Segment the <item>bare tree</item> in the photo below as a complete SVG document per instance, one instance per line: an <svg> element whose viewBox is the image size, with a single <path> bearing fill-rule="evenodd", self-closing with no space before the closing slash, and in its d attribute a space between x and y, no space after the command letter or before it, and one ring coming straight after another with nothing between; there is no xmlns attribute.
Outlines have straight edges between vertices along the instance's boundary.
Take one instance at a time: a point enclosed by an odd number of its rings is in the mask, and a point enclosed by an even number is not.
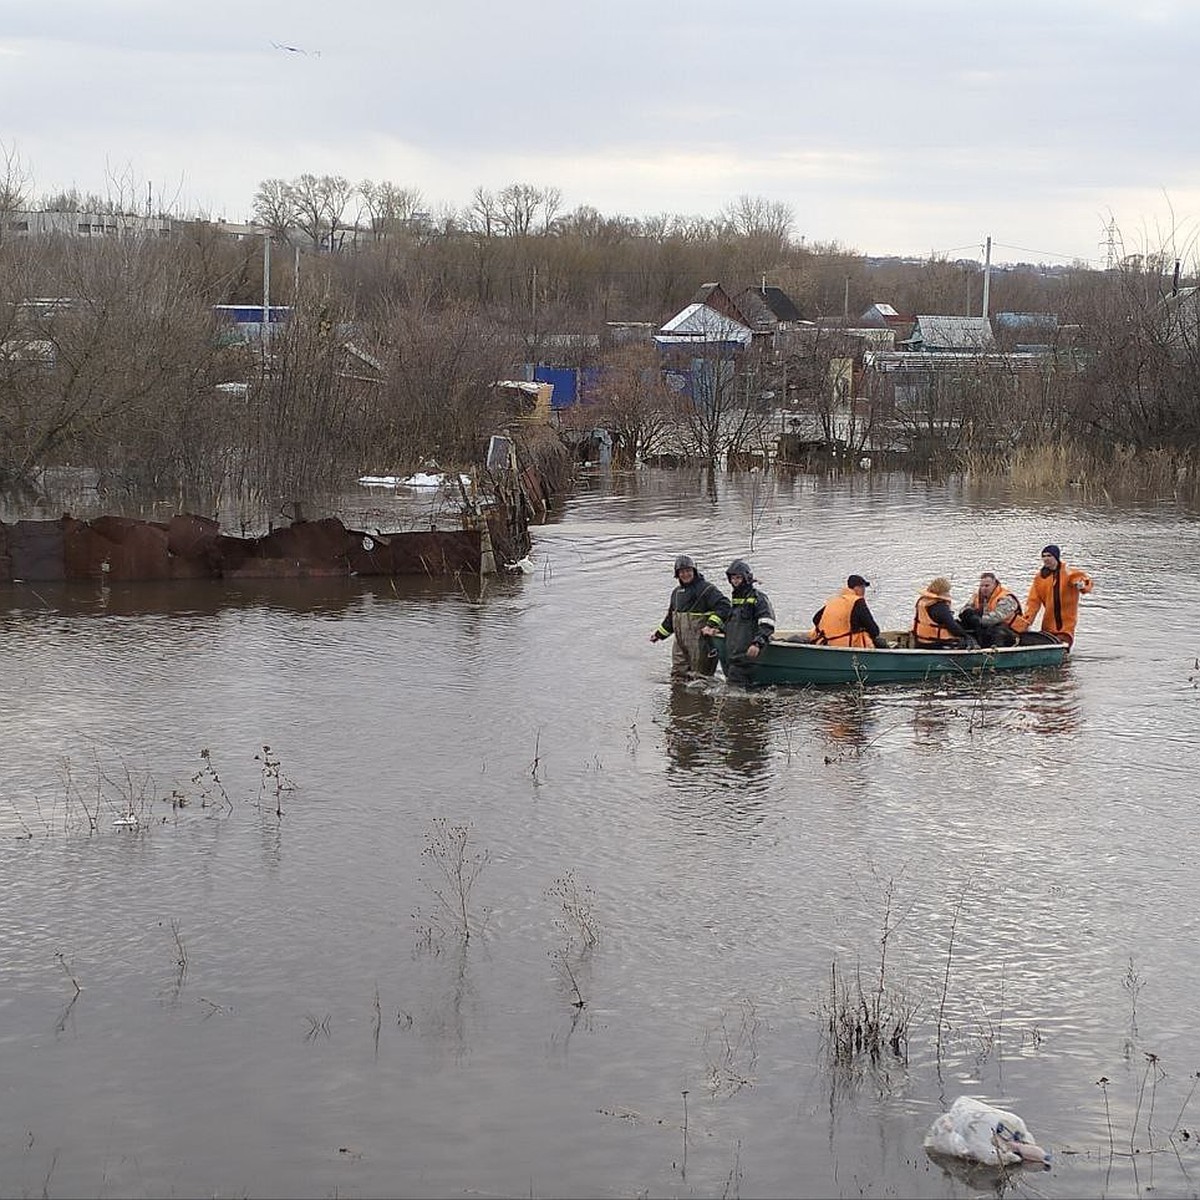
<svg viewBox="0 0 1200 1200"><path fill-rule="evenodd" d="M358 192L364 202L373 236L378 241L410 228L423 203L421 192L414 188L405 188L388 181L375 182L368 179L359 183Z"/></svg>
<svg viewBox="0 0 1200 1200"><path fill-rule="evenodd" d="M13 215L25 209L28 203L28 189L31 178L16 148L0 142L0 244L4 239L4 233Z"/></svg>
<svg viewBox="0 0 1200 1200"><path fill-rule="evenodd" d="M330 231L330 249L341 245L347 229L353 227L346 225L345 214L357 192L356 186L343 176L323 176L322 181L326 204L326 214Z"/></svg>
<svg viewBox="0 0 1200 1200"><path fill-rule="evenodd" d="M818 327L793 340L781 361L778 389L784 396L793 444L802 447L806 456L814 452L834 457L836 452L861 453L882 420L880 406L873 397L860 396L858 390L862 375L863 350L860 341L837 328Z"/></svg>
<svg viewBox="0 0 1200 1200"><path fill-rule="evenodd" d="M209 391L215 346L211 311L184 270L184 260L165 245L148 239L132 238L94 244L69 242L62 246L53 269L57 300L31 302L28 297L46 294L39 287L47 270L44 252L5 270L1 286L12 315L0 368L0 475L17 481L33 479L40 470L76 454L99 468L122 470L126 464L148 462L166 411L197 405Z"/></svg>
<svg viewBox="0 0 1200 1200"><path fill-rule="evenodd" d="M699 458L712 472L730 457L762 450L772 425L773 407L763 394L764 388L757 357L748 350L737 348L714 331L714 336L686 347L686 360L679 374L686 382L676 406L673 435L688 456Z"/></svg>
<svg viewBox="0 0 1200 1200"><path fill-rule="evenodd" d="M137 178L131 164L127 163L117 169L110 164L106 166L107 202L106 207L96 210L107 213L126 214L142 213L141 195L143 191L142 181Z"/></svg>
<svg viewBox="0 0 1200 1200"><path fill-rule="evenodd" d="M343 220L344 214L355 192L354 186L344 177L306 173L297 177L291 185L297 227L309 237L314 248L325 246L332 249L336 246L338 230L344 228Z"/></svg>
<svg viewBox="0 0 1200 1200"><path fill-rule="evenodd" d="M243 423L234 429L243 453L239 491L254 493L276 508L297 497L334 490L339 483L363 467L372 412L381 383L361 380L359 371L348 366L345 338L340 333L347 315L345 307L320 283L304 289L285 326L272 336L269 356L257 355L255 374L251 381L252 404L243 408Z"/></svg>
<svg viewBox="0 0 1200 1200"><path fill-rule="evenodd" d="M473 192L471 201L463 214L465 227L472 232L485 238L497 236L504 228L499 204L496 195L483 187L477 187Z"/></svg>
<svg viewBox="0 0 1200 1200"><path fill-rule="evenodd" d="M671 427L676 409L676 396L663 381L657 349L652 345L640 344L622 347L610 353L603 364L595 395L595 404L586 410L587 420L610 431L614 437L613 459L616 466L628 467L657 449L666 431Z"/></svg>
<svg viewBox="0 0 1200 1200"><path fill-rule="evenodd" d="M260 183L253 200L253 213L256 220L270 230L273 237L281 241L287 241L289 231L298 223L298 209L292 185L283 179L269 178Z"/></svg>
<svg viewBox="0 0 1200 1200"><path fill-rule="evenodd" d="M1164 254L1127 255L1116 269L1108 273L1110 286L1100 293L1088 319L1089 339L1095 349L1095 360L1086 372L1086 385L1073 395L1066 418L1072 436L1093 446L1126 446L1141 450L1164 447L1191 451L1200 439L1200 337L1200 320L1194 292L1180 295L1167 280L1173 278Z"/></svg>
<svg viewBox="0 0 1200 1200"><path fill-rule="evenodd" d="M386 381L373 422L378 468L416 467L420 458L431 455L444 464L467 464L480 458L490 435L503 420L503 412L492 383L506 376L510 348L496 327L475 310L463 304L437 308L423 295L406 304L385 303L374 317L369 332L386 366Z"/></svg>
<svg viewBox="0 0 1200 1200"><path fill-rule="evenodd" d="M562 206L562 195L561 190L555 187L547 187L542 189L542 211L541 232L545 234L551 232L558 214Z"/></svg>
<svg viewBox="0 0 1200 1200"><path fill-rule="evenodd" d="M793 209L785 204L743 194L725 209L722 215L733 234L750 239L760 239L772 242L781 248L787 245L794 221Z"/></svg>
<svg viewBox="0 0 1200 1200"><path fill-rule="evenodd" d="M514 237L524 237L533 232L535 219L542 205L543 193L540 189L532 185L520 183L512 183L501 189L496 198L501 227L506 235Z"/></svg>

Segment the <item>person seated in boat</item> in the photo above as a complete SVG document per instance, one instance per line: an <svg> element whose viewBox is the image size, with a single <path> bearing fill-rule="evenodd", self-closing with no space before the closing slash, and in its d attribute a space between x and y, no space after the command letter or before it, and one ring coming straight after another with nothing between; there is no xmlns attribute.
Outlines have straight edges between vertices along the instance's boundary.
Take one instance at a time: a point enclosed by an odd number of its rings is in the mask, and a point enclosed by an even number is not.
<svg viewBox="0 0 1200 1200"><path fill-rule="evenodd" d="M744 685L753 681L753 662L770 641L775 631L775 615L769 597L758 587L750 566L745 560L735 559L728 566L726 576L732 590L731 604L732 613L724 628L726 640L725 672L728 683ZM716 631L716 626L710 625L701 632L709 635Z"/></svg>
<svg viewBox="0 0 1200 1200"><path fill-rule="evenodd" d="M851 574L847 579L845 588L828 600L814 615L810 641L816 644L857 648L888 648L886 643L865 599L865 589L872 585L860 574Z"/></svg>
<svg viewBox="0 0 1200 1200"><path fill-rule="evenodd" d="M1058 544L1047 544L1042 551L1042 567L1032 581L1022 615L1013 626L1018 633L1028 630L1041 611L1042 615L1041 630L1072 646L1077 621L1080 596L1092 592L1094 582L1084 570L1067 566L1062 560L1062 553Z"/></svg>
<svg viewBox="0 0 1200 1200"><path fill-rule="evenodd" d="M935 577L921 593L916 603L914 621L912 631L914 648L949 650L968 648L978 648L979 642L956 618L950 606L951 586L946 577Z"/></svg>
<svg viewBox="0 0 1200 1200"><path fill-rule="evenodd" d="M706 580L691 556L682 553L674 561L675 586L670 596L667 612L662 622L649 637L652 643L674 636L675 640L672 650L672 678L682 678L691 675L711 676L715 673L718 660L713 643L700 635L707 625L715 631L723 628L733 611L729 600L716 585Z"/></svg>
<svg viewBox="0 0 1200 1200"><path fill-rule="evenodd" d="M977 589L971 599L958 613L958 620L978 641L981 647L1009 647L1017 642L1017 634L1012 625L1022 612L1019 599L1004 587L994 572L986 571L981 573Z"/></svg>

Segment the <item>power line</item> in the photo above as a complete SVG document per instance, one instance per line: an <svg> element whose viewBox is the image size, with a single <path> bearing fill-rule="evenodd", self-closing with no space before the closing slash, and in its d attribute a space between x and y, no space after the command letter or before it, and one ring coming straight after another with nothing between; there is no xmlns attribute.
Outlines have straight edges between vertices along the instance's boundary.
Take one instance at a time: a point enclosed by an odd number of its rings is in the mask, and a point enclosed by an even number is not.
<svg viewBox="0 0 1200 1200"><path fill-rule="evenodd" d="M1016 246L993 242L994 246L1018 251L1025 253L1070 261L1078 261L1088 263L1093 261L1083 256L1062 254Z"/></svg>

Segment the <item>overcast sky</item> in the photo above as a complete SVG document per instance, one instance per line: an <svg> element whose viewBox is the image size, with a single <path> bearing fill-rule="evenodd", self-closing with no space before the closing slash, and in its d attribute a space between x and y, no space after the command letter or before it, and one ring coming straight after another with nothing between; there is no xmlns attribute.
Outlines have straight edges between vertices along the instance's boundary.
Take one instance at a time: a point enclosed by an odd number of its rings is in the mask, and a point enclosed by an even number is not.
<svg viewBox="0 0 1200 1200"><path fill-rule="evenodd" d="M518 182L559 188L566 210L586 203L610 215L716 214L742 194L784 203L793 210L795 236L871 254L979 256L990 234L994 261L1106 262L1110 228L1126 253L1163 250L1194 264L1200 232L1200 126L1195 81L1200 65L1200 4L1195 0L1008 0L756 0L752 3L540 0L268 0L181 5L167 0L0 0L0 149L18 157L39 196L63 189L154 198L154 206L230 220L248 220L259 181L308 173L386 180L421 191L429 210L467 204L474 189Z"/></svg>

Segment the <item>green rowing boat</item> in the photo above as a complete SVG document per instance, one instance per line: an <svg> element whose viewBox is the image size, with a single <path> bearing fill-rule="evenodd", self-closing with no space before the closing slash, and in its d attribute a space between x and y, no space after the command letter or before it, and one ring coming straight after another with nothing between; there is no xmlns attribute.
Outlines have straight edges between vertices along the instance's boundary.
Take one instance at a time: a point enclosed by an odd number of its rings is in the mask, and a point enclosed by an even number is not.
<svg viewBox="0 0 1200 1200"><path fill-rule="evenodd" d="M887 649L838 647L809 643L803 634L782 632L755 658L738 661L752 672L752 686L823 684L871 684L920 681L943 676L978 678L993 672L1058 667L1064 663L1069 647L1048 634L1024 633L1019 644L1009 648L945 650L908 649L900 645ZM726 669L726 645L724 636L714 637L722 669ZM889 642L902 643L908 635L884 633Z"/></svg>

